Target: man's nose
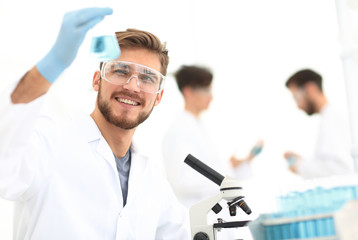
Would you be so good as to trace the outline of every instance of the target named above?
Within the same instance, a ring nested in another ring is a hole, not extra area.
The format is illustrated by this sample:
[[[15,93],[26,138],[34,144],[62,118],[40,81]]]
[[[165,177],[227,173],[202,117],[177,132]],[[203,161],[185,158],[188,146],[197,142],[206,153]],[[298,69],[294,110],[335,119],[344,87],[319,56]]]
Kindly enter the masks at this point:
[[[136,92],[140,92],[138,77],[137,75],[132,75],[123,86],[125,89]]]

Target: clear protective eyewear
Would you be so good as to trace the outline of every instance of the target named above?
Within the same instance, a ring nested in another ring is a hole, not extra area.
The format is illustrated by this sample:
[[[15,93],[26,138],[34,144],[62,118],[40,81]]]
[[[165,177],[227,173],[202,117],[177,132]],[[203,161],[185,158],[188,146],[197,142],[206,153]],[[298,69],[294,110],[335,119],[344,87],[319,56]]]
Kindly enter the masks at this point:
[[[301,102],[305,97],[306,93],[304,89],[303,88],[299,88],[296,90],[292,91],[292,93],[293,97],[296,102]]]
[[[164,88],[165,76],[159,72],[151,68],[138,64],[130,62],[122,61],[108,61],[103,63],[101,71],[101,77],[105,80],[113,84],[118,85],[124,85],[129,83],[135,75],[137,85],[140,90],[144,92],[155,94],[160,92]]]

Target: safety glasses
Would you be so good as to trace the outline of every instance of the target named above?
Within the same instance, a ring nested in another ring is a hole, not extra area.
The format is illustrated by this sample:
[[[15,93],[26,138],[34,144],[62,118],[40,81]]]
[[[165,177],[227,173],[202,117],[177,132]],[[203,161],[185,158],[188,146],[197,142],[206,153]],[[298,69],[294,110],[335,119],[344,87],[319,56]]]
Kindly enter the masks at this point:
[[[101,77],[105,80],[113,84],[118,85],[124,85],[129,83],[134,76],[138,87],[141,91],[154,94],[159,92],[164,89],[165,76],[159,72],[151,68],[138,64],[130,62],[122,61],[108,61],[103,63],[101,71]]]

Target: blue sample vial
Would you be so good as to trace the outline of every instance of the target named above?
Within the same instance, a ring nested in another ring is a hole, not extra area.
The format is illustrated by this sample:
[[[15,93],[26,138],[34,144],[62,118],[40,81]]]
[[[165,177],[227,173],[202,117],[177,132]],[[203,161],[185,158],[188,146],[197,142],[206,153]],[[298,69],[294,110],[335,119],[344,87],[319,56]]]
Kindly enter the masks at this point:
[[[90,35],[92,36],[90,48],[90,55],[96,59],[100,61],[107,61],[117,59],[120,55],[120,48],[115,33],[119,21],[118,20],[114,10],[112,15],[107,16],[92,29],[91,28]],[[96,1],[96,6],[109,7],[109,5],[112,9],[116,6],[116,2],[107,0],[102,2]]]
[[[101,61],[106,61],[116,59],[118,58],[120,54],[120,50],[116,37],[113,35],[99,35],[97,36],[93,36],[92,38],[90,50],[91,54],[92,55],[97,59]]]
[[[293,166],[296,162],[296,158],[294,156],[290,156],[287,160],[288,161],[288,165],[291,166]]]
[[[263,146],[263,142],[261,139],[260,142],[259,140],[251,150],[250,153],[254,156],[255,156],[261,153]]]

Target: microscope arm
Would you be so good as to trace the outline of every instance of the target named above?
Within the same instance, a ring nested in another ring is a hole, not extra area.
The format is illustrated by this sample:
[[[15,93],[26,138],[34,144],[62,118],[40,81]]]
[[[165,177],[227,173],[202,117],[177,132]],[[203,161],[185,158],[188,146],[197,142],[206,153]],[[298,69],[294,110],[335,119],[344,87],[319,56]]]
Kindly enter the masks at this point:
[[[220,193],[202,201],[197,203],[190,208],[190,220],[193,225],[207,225],[207,215],[216,204],[221,201],[222,197],[222,193],[220,191]]]
[[[202,201],[194,205],[190,208],[190,220],[191,226],[192,240],[196,234],[201,232],[206,234],[209,240],[210,239],[216,239],[215,232],[212,225],[207,223],[207,215],[211,210],[222,198],[222,194],[220,191],[220,193]]]

